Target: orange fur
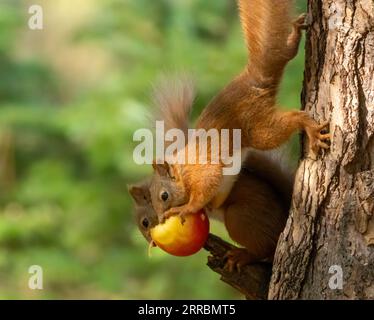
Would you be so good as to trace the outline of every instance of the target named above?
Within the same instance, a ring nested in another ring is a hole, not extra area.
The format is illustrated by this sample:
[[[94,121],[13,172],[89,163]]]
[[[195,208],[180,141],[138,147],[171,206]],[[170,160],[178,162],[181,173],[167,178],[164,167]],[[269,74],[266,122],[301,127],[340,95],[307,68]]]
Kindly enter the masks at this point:
[[[322,139],[328,139],[328,135],[323,135],[319,132],[327,125],[319,125],[303,111],[282,112],[276,105],[276,96],[280,80],[287,62],[295,56],[299,45],[304,18],[302,15],[292,23],[290,16],[291,0],[280,0],[275,3],[269,0],[239,0],[239,4],[241,21],[250,56],[250,61],[243,72],[230,82],[208,105],[199,117],[196,127],[208,130],[212,128],[219,129],[242,129],[242,148],[250,147],[262,150],[272,149],[281,145],[297,130],[302,129],[306,131],[309,141],[311,150],[317,154],[319,147],[328,148]],[[223,164],[211,164],[177,164],[169,166],[171,171],[178,172],[178,177],[170,180],[170,172],[160,175],[156,169],[151,185],[152,202],[158,214],[166,217],[176,214],[182,216],[195,212],[209,204],[215,197],[223,180],[222,173]],[[160,195],[166,191],[170,196],[167,201],[161,200]],[[234,152],[230,144],[230,153]]]
[[[283,170],[277,160],[272,157],[275,153],[254,152],[249,154],[243,163],[243,167],[228,197],[220,207],[208,213],[214,217],[218,211],[222,211],[225,225],[230,237],[239,244],[245,247],[245,251],[238,251],[241,259],[245,258],[245,264],[267,258],[271,260],[274,253],[279,235],[285,225],[291,200],[293,175],[290,170]],[[128,188],[135,201],[135,214],[138,227],[147,241],[151,241],[149,230],[158,224],[158,216],[149,199],[149,181]],[[142,224],[143,219],[147,219],[149,224],[146,229]],[[234,258],[237,252],[233,252],[229,258]],[[243,264],[242,260],[236,262]]]

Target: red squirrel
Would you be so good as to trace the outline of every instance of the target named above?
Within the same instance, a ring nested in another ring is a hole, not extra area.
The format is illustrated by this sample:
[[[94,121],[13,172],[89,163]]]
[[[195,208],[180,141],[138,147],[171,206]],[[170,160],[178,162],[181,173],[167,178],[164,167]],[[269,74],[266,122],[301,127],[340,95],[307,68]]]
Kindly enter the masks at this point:
[[[226,256],[227,260],[225,267],[231,272],[236,269],[240,272],[241,268],[247,264],[264,260],[271,261],[274,254],[278,238],[284,227],[288,214],[292,193],[293,174],[290,168],[282,168],[279,159],[275,159],[276,152],[250,152],[244,162],[241,171],[230,193],[222,205],[218,208],[208,212],[209,216],[218,219],[222,218],[229,235],[232,239],[243,247],[227,252]],[[151,181],[147,181],[129,187],[129,191],[135,202],[135,218],[139,229],[148,242],[152,245],[150,230],[159,223],[157,214],[153,208],[149,189]]]
[[[238,0],[241,23],[249,54],[249,61],[243,71],[218,93],[202,112],[197,121],[196,128],[208,129],[241,129],[241,147],[243,152],[248,148],[262,150],[274,149],[287,141],[291,134],[298,130],[305,130],[308,140],[310,153],[315,156],[320,148],[328,149],[329,134],[321,131],[327,127],[328,123],[319,124],[303,111],[282,111],[277,107],[276,97],[283,72],[286,65],[297,53],[304,23],[305,15],[300,16],[292,22],[291,15],[292,0]],[[161,164],[153,163],[154,172],[150,185],[150,193],[153,207],[161,220],[178,213],[182,220],[185,215],[194,213],[205,207],[218,208],[228,197],[237,177],[224,176],[222,172],[224,167],[222,161],[213,164],[209,157],[207,164],[180,163],[170,164],[167,159]],[[182,92],[178,94],[171,88],[158,92],[161,104],[161,118],[176,112],[180,115],[187,115],[192,102],[193,95]],[[186,154],[191,146],[188,141],[185,148]],[[230,144],[230,155],[234,152]],[[189,123],[186,117],[184,123]],[[213,147],[208,144],[208,150]]]

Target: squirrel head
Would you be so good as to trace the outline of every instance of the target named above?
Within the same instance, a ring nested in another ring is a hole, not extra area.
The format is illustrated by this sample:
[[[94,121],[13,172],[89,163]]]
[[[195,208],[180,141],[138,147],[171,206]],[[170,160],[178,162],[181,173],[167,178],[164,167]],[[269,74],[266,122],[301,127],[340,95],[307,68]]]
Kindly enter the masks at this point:
[[[137,225],[139,229],[147,241],[150,242],[152,241],[150,233],[150,230],[159,223],[157,215],[152,205],[150,192],[149,189],[149,182],[138,185],[133,185],[128,187],[128,191],[134,200],[135,204],[135,217]]]
[[[167,210],[172,207],[183,205],[187,202],[187,195],[183,180],[180,175],[177,165],[170,164],[166,161],[158,165],[154,160],[153,165],[154,173],[151,181],[150,190],[153,207],[157,214],[160,215],[164,213]]]

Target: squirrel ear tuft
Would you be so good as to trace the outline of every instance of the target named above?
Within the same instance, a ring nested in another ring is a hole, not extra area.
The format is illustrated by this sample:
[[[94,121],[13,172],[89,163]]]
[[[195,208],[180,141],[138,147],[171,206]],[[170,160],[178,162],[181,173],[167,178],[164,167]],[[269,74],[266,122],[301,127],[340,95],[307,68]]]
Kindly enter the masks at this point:
[[[152,164],[154,171],[158,173],[161,176],[170,176],[170,167],[167,161],[163,162],[165,163],[158,164],[154,159]]]
[[[145,191],[144,188],[145,187],[133,185],[129,185],[128,188],[128,190],[130,194],[135,201],[136,203],[140,203],[144,202],[144,198],[146,193],[146,189]]]

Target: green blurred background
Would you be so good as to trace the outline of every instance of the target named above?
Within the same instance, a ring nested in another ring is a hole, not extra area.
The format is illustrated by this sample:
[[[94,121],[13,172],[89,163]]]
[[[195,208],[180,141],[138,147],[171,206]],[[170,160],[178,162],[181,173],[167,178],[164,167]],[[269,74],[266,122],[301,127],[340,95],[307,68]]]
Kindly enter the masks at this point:
[[[234,0],[48,0],[42,1],[0,0],[0,298],[33,299],[37,298],[64,299],[76,298],[87,299],[199,299],[242,298],[239,294],[219,280],[218,276],[205,266],[207,253],[203,251],[191,257],[183,258],[172,257],[154,248],[152,258],[147,257],[147,245],[134,224],[131,200],[128,195],[126,185],[138,180],[151,172],[150,166],[136,166],[132,159],[132,134],[136,129],[149,126],[147,115],[151,107],[150,98],[151,84],[161,72],[190,71],[196,80],[198,95],[194,111],[195,118],[204,106],[246,64],[246,53]],[[282,105],[298,108],[303,74],[303,49],[288,67],[279,99]],[[44,10],[44,30],[33,31],[28,28],[28,9],[31,4],[41,4]],[[28,267],[39,264],[44,270],[44,290],[28,289]],[[213,222],[213,231],[225,237],[223,226]],[[291,149],[295,158],[298,153],[298,144],[296,138]],[[299,12],[304,1],[299,1]]]

